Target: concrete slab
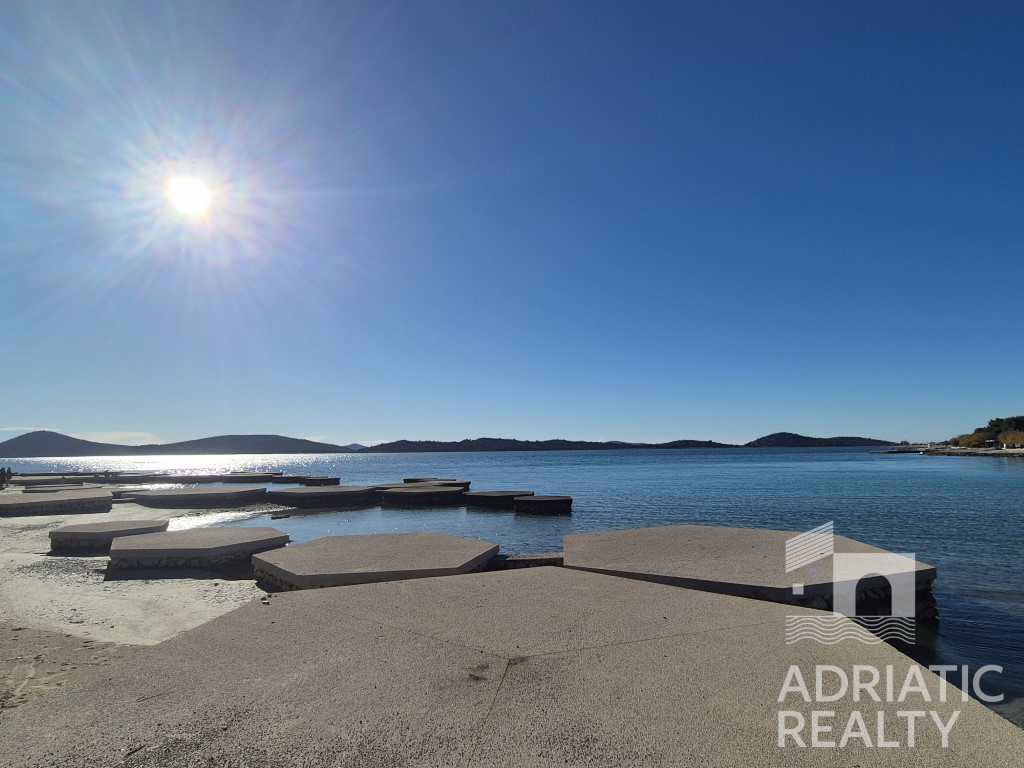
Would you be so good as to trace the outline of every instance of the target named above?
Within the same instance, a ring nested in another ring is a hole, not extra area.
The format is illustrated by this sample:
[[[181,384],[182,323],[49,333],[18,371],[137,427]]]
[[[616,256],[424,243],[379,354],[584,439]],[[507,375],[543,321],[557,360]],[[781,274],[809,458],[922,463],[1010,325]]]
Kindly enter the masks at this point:
[[[290,483],[300,484],[305,483],[310,477],[306,475],[288,475],[280,474],[282,475],[277,475],[270,479],[269,483],[276,484],[292,484]]]
[[[75,490],[94,490],[102,488],[101,484],[89,483],[65,483],[67,484],[44,485],[33,485],[23,486],[22,493],[51,493],[56,491]]]
[[[464,493],[463,499],[467,505],[505,508],[512,509],[514,506],[514,498],[519,497],[530,496],[534,495],[532,491],[481,491]]]
[[[482,566],[499,551],[499,545],[461,537],[436,533],[414,533],[410,534],[378,534],[328,537],[306,542],[253,557],[254,573],[257,579],[284,589],[303,589],[433,577],[468,573]]]
[[[565,536],[564,562],[567,567],[727,594],[831,610],[832,604],[833,573],[830,560],[818,561],[788,573],[785,569],[785,542],[800,533],[794,532],[709,526],[679,525]],[[900,572],[913,572],[918,592],[929,592],[936,575],[935,567],[904,558],[897,563],[877,563],[875,572],[880,576],[861,580],[858,592],[890,587],[885,577]],[[837,536],[833,538],[835,552],[886,555],[885,551],[846,537]],[[802,594],[794,595],[793,584],[802,584]]]
[[[215,568],[242,563],[248,563],[253,554],[284,546],[290,540],[287,535],[273,528],[265,527],[248,528],[201,528],[134,535],[115,538],[111,544],[108,570],[118,570],[132,568]]]
[[[71,490],[37,494],[14,493],[0,495],[0,516],[51,515],[86,513],[109,512],[112,506],[112,496],[109,492],[100,490]]]
[[[377,503],[378,491],[374,487],[358,486],[322,486],[320,487],[308,487],[273,490],[267,492],[268,500],[277,504],[296,507],[348,507],[373,505]]]
[[[69,525],[50,530],[49,535],[52,552],[108,552],[113,540],[118,537],[157,532],[167,530],[168,520],[133,520],[129,521],[116,521]]]
[[[401,506],[443,506],[452,505],[457,506],[461,504],[464,492],[462,487],[451,487],[422,484],[410,484],[403,488],[392,488],[380,490],[380,499],[382,504]]]
[[[241,507],[267,500],[266,489],[262,487],[247,486],[241,487],[190,488],[167,490],[136,491],[130,494],[138,504],[149,507],[168,508],[206,508],[213,509]]]
[[[1022,731],[973,701],[939,700],[940,680],[926,670],[921,674],[932,702],[913,692],[906,701],[806,703],[796,694],[777,701],[791,664],[812,680],[816,664],[832,664],[850,674],[854,664],[892,668],[894,679],[902,682],[914,663],[888,646],[784,644],[784,614],[810,610],[556,568],[530,569],[296,592],[254,603],[166,641],[4,715],[0,764],[20,767],[122,765],[138,768],[305,765],[371,768],[482,766],[618,768],[689,768],[747,766],[778,768],[878,766],[885,768],[1020,768],[1024,745]],[[863,712],[873,741],[880,711],[884,713],[886,737],[901,746],[869,749],[859,737],[843,748],[809,748],[811,711],[834,710],[820,738],[839,740],[851,711]],[[945,749],[929,716],[917,720],[915,747],[909,747],[899,710],[934,710],[945,724],[959,710]],[[801,712],[808,748],[777,746],[779,710]]]
[[[529,514],[571,514],[573,500],[571,496],[532,495],[519,496],[513,500],[513,508],[516,513]]]
[[[311,486],[319,486],[340,485],[340,477],[324,476],[306,476],[304,480],[302,481],[304,485]]]
[[[274,473],[230,473],[220,476],[221,481],[227,483],[270,483],[277,475]]]

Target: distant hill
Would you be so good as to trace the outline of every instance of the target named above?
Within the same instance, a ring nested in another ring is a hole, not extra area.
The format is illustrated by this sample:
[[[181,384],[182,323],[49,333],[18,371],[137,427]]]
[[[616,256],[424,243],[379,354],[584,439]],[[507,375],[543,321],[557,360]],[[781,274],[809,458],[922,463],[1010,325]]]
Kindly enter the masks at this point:
[[[348,444],[343,446],[350,449],[353,451],[359,451],[364,449],[368,446],[361,444],[357,443]]]
[[[49,431],[34,431],[0,443],[0,457],[8,458],[155,455],[241,454],[270,454],[281,453],[304,454],[353,452],[349,447],[275,435],[229,435],[158,445],[129,446],[88,441]]]
[[[50,457],[111,456],[129,455],[134,452],[134,447],[95,442],[76,438],[50,431],[41,430],[20,435],[0,443],[0,457],[9,458]]]
[[[399,440],[361,449],[361,453],[446,452],[522,451],[587,450],[625,450],[632,449],[736,447],[731,445],[709,441],[681,440],[659,444],[581,441],[558,439],[539,441],[530,441],[502,438],[479,438],[457,441],[417,441]]]
[[[748,443],[743,447],[868,447],[891,446],[896,444],[895,442],[859,437],[851,437],[847,436],[824,438],[816,438],[785,432],[781,432],[768,435]]]

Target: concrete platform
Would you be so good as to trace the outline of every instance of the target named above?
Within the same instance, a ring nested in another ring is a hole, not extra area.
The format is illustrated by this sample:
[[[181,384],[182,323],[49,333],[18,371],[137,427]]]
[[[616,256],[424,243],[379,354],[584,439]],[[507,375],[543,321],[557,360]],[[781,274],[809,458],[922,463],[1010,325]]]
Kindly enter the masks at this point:
[[[379,496],[381,503],[386,505],[407,506],[432,506],[461,505],[464,492],[462,487],[451,487],[423,484],[410,484],[406,487],[382,489]]]
[[[115,538],[111,544],[108,571],[135,568],[192,568],[215,569],[236,564],[248,563],[253,554],[284,546],[290,540],[287,535],[273,528],[260,527],[256,528],[203,528],[142,534]]]
[[[304,484],[310,477],[306,475],[285,475],[276,475],[268,481],[273,484],[289,484],[293,483],[298,484]]]
[[[109,512],[112,506],[112,494],[102,490],[72,490],[38,494],[12,493],[0,495],[0,516],[51,515],[86,513]]]
[[[469,492],[464,494],[463,499],[467,505],[504,508],[513,509],[515,497],[533,496],[533,491],[485,491],[483,492]]]
[[[66,475],[42,474],[44,475],[14,475],[10,481],[10,485],[15,486],[28,486],[51,485],[63,484],[80,485],[87,481],[83,477],[70,474]]]
[[[913,662],[889,646],[784,644],[784,615],[802,609],[556,568],[531,569],[287,593],[247,605],[4,714],[0,766],[128,766],[135,768],[330,766],[338,768],[409,768],[427,766],[514,766],[518,768],[737,768],[854,768],[1021,768],[1024,732],[974,701],[939,701],[940,679],[925,670],[922,675],[932,702],[913,692],[905,702],[853,702],[849,695],[834,703],[806,703],[796,694],[777,702],[790,665],[798,665],[812,687],[815,664],[832,664],[850,674],[854,664],[892,667],[894,679],[903,682]],[[868,749],[858,737],[843,748],[810,748],[811,711],[834,710],[821,739],[839,739],[851,711],[863,711],[871,740],[876,738],[877,711],[884,712],[886,737],[902,746]],[[959,710],[945,749],[929,716],[917,719],[915,748],[908,747],[898,710],[935,710],[945,724]],[[800,711],[806,722],[807,748],[777,746],[778,711]]]
[[[340,477],[322,476],[306,476],[304,480],[302,481],[304,485],[311,486],[319,486],[340,485]]]
[[[130,494],[138,504],[149,507],[166,508],[207,508],[212,509],[235,508],[261,502],[267,500],[266,488],[249,486],[247,487],[205,488],[162,490],[138,491]]]
[[[732,595],[830,610],[832,605],[833,572],[830,559],[821,560],[789,573],[785,571],[786,541],[800,534],[796,532],[690,525],[679,525],[565,536],[564,562],[567,567]],[[935,568],[903,557],[896,568],[880,563],[875,566],[879,577],[862,580],[857,593],[889,587],[889,582],[881,577],[903,571],[913,572],[917,591],[929,593],[936,574]],[[846,537],[836,536],[833,540],[834,552],[886,555],[885,551]],[[801,584],[803,593],[794,595],[793,584]]]
[[[424,477],[420,478],[407,478],[403,479],[403,483],[416,483],[429,482],[442,481],[447,480],[452,481],[456,480],[453,478],[447,479],[443,478],[429,477]]]
[[[225,474],[220,477],[221,481],[227,483],[271,483],[276,476],[282,473],[257,473],[231,473]]]
[[[69,484],[43,485],[33,485],[23,486],[22,493],[50,493],[58,491],[73,490],[92,490],[101,489],[103,486],[93,483],[79,483]]]
[[[134,520],[130,521],[116,521],[71,525],[49,530],[49,535],[52,552],[96,552],[103,553],[109,551],[112,541],[118,537],[165,531],[168,526],[168,520]]]
[[[412,533],[408,534],[378,534],[328,537],[306,542],[253,557],[254,576],[259,580],[284,589],[304,589],[465,574],[481,567],[499,552],[499,545],[451,535],[435,533]]]
[[[573,501],[572,496],[527,495],[514,498],[513,506],[515,513],[530,514],[571,514]]]
[[[301,507],[349,507],[363,505],[376,505],[378,498],[378,490],[372,487],[360,486],[322,486],[271,490],[267,492],[268,501],[286,506]]]

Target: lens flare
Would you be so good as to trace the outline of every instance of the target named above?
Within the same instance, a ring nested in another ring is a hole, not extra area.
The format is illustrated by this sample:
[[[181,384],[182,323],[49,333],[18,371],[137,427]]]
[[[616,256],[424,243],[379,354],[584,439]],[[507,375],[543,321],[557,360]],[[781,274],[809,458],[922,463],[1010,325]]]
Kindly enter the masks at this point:
[[[193,176],[171,177],[167,182],[166,187],[167,196],[172,205],[179,211],[190,218],[199,218],[207,215],[211,206],[212,198],[209,186],[202,180]]]

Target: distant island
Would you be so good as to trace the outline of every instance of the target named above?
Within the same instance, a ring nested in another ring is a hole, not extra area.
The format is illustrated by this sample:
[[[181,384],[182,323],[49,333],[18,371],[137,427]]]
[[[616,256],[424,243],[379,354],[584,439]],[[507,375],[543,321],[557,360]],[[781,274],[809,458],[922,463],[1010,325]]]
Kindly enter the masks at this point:
[[[76,438],[50,431],[33,431],[0,443],[0,457],[9,458],[157,455],[248,454],[297,454],[352,453],[352,449],[343,446],[275,435],[225,435],[173,443],[132,446],[95,442]]]
[[[225,435],[173,443],[132,446],[87,441],[50,431],[33,431],[0,443],[0,457],[5,458],[228,454],[292,454],[446,452],[595,450],[662,449],[764,447],[873,447],[893,446],[894,442],[857,437],[816,438],[783,432],[765,436],[742,446],[712,441],[678,440],[662,443],[643,443],[555,440],[532,441],[503,438],[481,438],[456,441],[416,441],[400,440],[372,446],[338,445],[276,435]]]

